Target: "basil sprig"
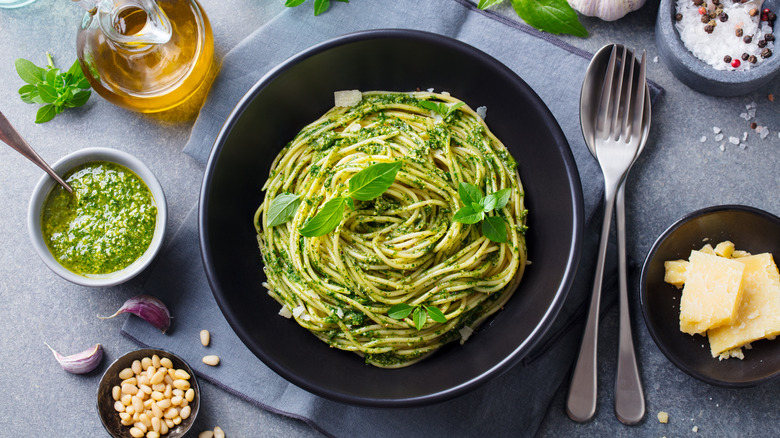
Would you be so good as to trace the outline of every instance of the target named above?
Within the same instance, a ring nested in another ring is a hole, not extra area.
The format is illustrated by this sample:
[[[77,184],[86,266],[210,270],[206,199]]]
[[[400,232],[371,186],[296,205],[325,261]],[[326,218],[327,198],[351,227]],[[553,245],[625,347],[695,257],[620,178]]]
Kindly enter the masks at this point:
[[[278,196],[271,201],[268,213],[268,226],[273,227],[289,221],[294,215],[301,201],[300,199],[300,195],[284,193]]]
[[[566,0],[510,0],[513,7],[518,16],[531,26],[539,30],[555,34],[569,34],[580,37],[588,37],[588,32],[580,22],[576,13]],[[480,0],[477,6],[480,9],[485,9],[491,6],[499,4],[504,0]]]
[[[330,0],[315,0],[314,5],[314,15],[316,16],[328,10],[330,6]],[[306,0],[286,0],[285,6],[290,7],[294,7],[304,3]],[[337,0],[346,3],[350,2],[347,0]]]
[[[464,105],[464,102],[459,102],[452,104],[448,104],[444,102],[439,102],[427,101],[419,101],[419,105],[424,108],[438,113],[445,118],[451,114],[460,107]]]
[[[44,105],[37,111],[35,123],[44,123],[49,121],[59,114],[66,108],[78,107],[84,105],[91,95],[90,84],[85,77],[78,60],[64,73],[55,67],[51,55],[47,53],[48,64],[45,68],[37,66],[31,61],[20,58],[15,61],[15,67],[20,78],[27,83],[18,90],[21,100],[27,103]]]
[[[347,196],[333,198],[326,202],[317,214],[306,222],[299,232],[306,237],[316,237],[324,235],[334,230],[339,224],[343,218],[344,207],[345,203],[353,210],[355,210],[354,200],[369,201],[381,196],[393,183],[402,165],[401,160],[390,163],[378,163],[370,166],[351,177],[349,181],[349,191]]]
[[[400,303],[391,307],[388,311],[388,316],[393,319],[402,320],[409,316],[411,314],[416,329],[421,331],[427,319],[429,315],[433,321],[441,323],[446,323],[447,321],[446,317],[440,309],[434,306],[422,305],[414,306],[404,303]]]
[[[472,184],[461,182],[458,189],[459,196],[464,206],[457,211],[453,217],[453,221],[466,224],[475,224],[482,221],[482,233],[490,240],[498,243],[502,243],[507,241],[506,225],[504,219],[498,216],[487,216],[486,213],[495,210],[500,209],[506,206],[511,196],[511,188],[502,189],[483,197],[482,193],[478,187]]]

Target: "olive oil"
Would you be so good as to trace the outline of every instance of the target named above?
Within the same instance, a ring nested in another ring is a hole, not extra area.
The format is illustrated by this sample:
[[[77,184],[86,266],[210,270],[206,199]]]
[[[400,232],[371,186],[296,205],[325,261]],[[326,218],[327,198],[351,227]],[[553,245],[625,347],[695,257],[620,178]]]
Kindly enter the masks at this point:
[[[94,10],[88,11],[77,39],[78,56],[85,74],[95,91],[108,101],[131,110],[148,113],[164,111],[186,102],[206,83],[214,63],[213,36],[209,21],[201,6],[194,0],[157,0],[157,5],[170,24],[170,37],[165,43],[146,43],[140,36],[155,24],[150,16],[151,12],[143,8],[143,2],[117,1],[113,11]],[[133,41],[134,36],[139,36],[139,42]]]

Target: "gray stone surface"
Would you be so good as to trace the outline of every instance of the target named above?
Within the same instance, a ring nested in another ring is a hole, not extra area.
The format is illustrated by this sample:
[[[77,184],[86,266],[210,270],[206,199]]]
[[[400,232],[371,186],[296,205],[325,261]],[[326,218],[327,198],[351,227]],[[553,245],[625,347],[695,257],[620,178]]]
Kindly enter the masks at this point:
[[[716,98],[694,92],[678,81],[661,61],[656,62],[654,29],[657,1],[651,0],[640,10],[612,23],[586,18],[582,20],[592,35],[588,39],[562,38],[575,46],[593,52],[610,41],[647,49],[649,60],[648,76],[667,90],[654,113],[650,142],[631,173],[627,191],[629,240],[635,340],[639,347],[639,360],[647,395],[648,415],[637,427],[624,426],[615,419],[612,408],[617,319],[613,308],[601,324],[599,406],[596,419],[582,426],[567,419],[564,410],[565,389],[558,392],[539,434],[543,436],[773,436],[778,417],[778,381],[753,389],[727,390],[703,384],[676,369],[655,346],[641,319],[637,295],[638,270],[653,241],[668,225],[689,211],[712,205],[731,203],[747,204],[780,215],[778,163],[780,156],[780,84],[776,80],[765,89],[742,97]],[[136,346],[118,334],[124,317],[103,321],[95,316],[112,314],[125,299],[139,292],[144,276],[115,288],[89,289],[67,283],[48,270],[35,255],[25,229],[28,197],[42,172],[10,148],[0,147],[0,293],[3,301],[0,316],[0,388],[5,396],[0,399],[0,436],[104,436],[94,407],[98,376],[113,359]],[[94,145],[108,145],[126,150],[144,161],[160,179],[169,201],[169,237],[196,201],[203,169],[180,151],[187,139],[191,122],[174,122],[128,112],[94,96],[83,109],[72,110],[43,125],[33,124],[36,108],[19,101],[16,91],[22,84],[12,66],[18,56],[44,64],[46,51],[52,53],[59,66],[68,66],[75,58],[75,30],[82,13],[77,5],[63,0],[41,0],[22,9],[0,11],[0,109],[45,159],[52,162],[71,151]],[[219,424],[231,436],[320,436],[305,423],[265,412],[203,381],[203,400],[196,432]],[[282,8],[283,0],[202,0],[213,24],[218,55],[222,55],[256,27]],[[71,376],[57,367],[44,342],[68,355],[100,341],[106,349],[106,358],[98,371],[86,376]],[[750,102],[757,102],[756,123],[770,127],[770,137],[761,140],[739,116]],[[728,136],[742,137],[748,131],[744,149],[727,143]],[[660,424],[654,417],[660,411],[670,412],[669,424]],[[726,137],[718,143],[714,140],[713,126],[721,127]],[[506,4],[497,10],[512,18],[514,13]],[[769,92],[779,97],[775,103],[766,99]],[[336,7],[350,7],[334,1]]]

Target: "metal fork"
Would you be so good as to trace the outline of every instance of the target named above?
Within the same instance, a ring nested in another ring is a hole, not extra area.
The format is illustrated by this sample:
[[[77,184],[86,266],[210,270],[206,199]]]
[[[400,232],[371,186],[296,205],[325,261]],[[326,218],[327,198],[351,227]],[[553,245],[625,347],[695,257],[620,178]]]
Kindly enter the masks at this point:
[[[571,382],[567,402],[567,414],[575,421],[583,422],[592,418],[596,411],[597,388],[597,349],[599,309],[607,245],[613,210],[619,186],[636,158],[643,138],[645,98],[646,54],[642,55],[639,71],[635,71],[635,62],[633,52],[630,61],[626,59],[629,52],[625,47],[618,67],[618,47],[613,46],[595,119],[595,153],[604,177],[604,216],[592,295],[584,334]],[[626,75],[626,65],[631,68]]]

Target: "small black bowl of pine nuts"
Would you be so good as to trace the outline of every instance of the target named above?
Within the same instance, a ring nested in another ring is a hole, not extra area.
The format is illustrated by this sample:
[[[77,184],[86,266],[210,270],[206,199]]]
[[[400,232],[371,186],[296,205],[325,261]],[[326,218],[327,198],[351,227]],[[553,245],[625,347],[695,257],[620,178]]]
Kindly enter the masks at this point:
[[[198,414],[200,397],[198,385],[193,371],[183,359],[167,351],[156,349],[142,349],[127,353],[112,363],[101,378],[97,395],[97,407],[102,423],[111,436],[118,438],[178,438],[184,436],[191,427]]]

